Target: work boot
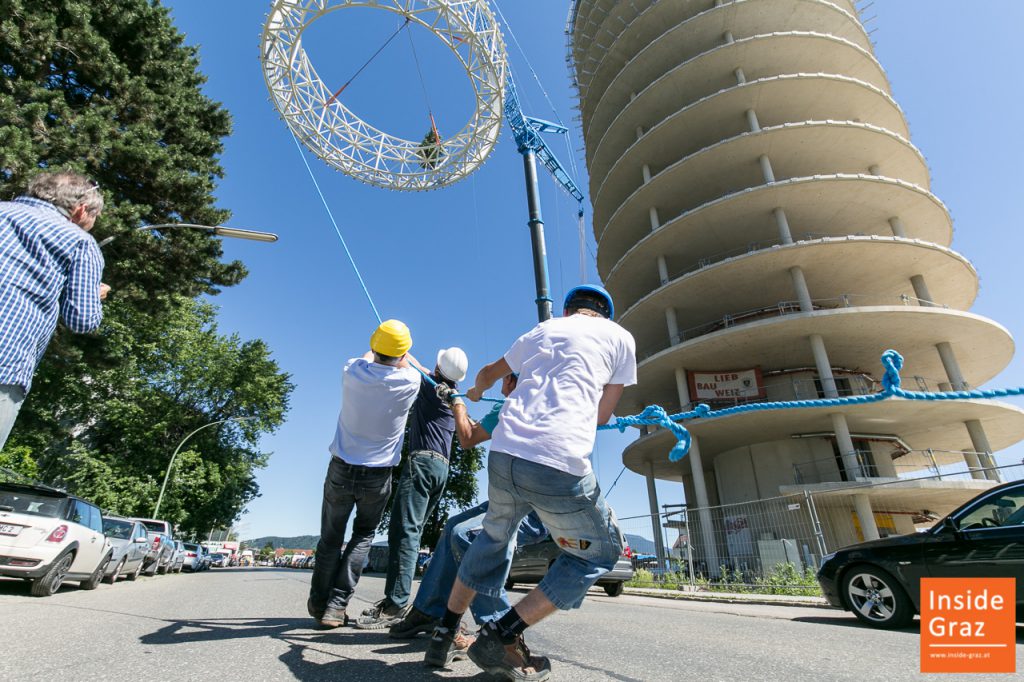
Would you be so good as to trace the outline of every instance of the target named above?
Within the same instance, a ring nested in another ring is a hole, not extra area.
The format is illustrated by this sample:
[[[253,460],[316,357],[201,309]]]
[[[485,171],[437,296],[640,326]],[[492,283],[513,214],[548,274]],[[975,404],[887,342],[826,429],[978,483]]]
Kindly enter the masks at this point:
[[[411,608],[401,621],[392,625],[389,631],[389,637],[397,639],[405,639],[412,638],[422,632],[430,632],[435,626],[435,619],[415,608]]]
[[[346,613],[344,608],[335,608],[328,606],[324,611],[322,616],[318,619],[321,627],[328,628],[335,628],[343,626],[347,624],[347,620]]]
[[[384,599],[357,619],[356,624],[356,628],[375,630],[389,628],[402,620],[411,606],[400,607],[394,604],[388,599]]]
[[[438,625],[433,632],[425,656],[425,665],[444,668],[456,660],[465,660],[469,648],[476,639],[472,636],[468,635],[462,631],[461,627],[453,631]]]
[[[496,625],[492,622],[484,625],[479,631],[476,639],[468,651],[468,657],[479,667],[490,674],[512,681],[540,681],[549,679],[551,669],[550,661],[546,657],[532,656],[521,634],[517,635],[511,644],[506,644],[501,640]]]

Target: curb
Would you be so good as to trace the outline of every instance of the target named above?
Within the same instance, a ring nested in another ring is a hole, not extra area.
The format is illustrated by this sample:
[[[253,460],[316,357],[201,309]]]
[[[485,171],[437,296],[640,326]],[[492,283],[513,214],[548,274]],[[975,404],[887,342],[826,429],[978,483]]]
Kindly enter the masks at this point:
[[[755,595],[741,595],[733,593],[697,593],[669,590],[634,588],[626,587],[625,594],[662,599],[725,603],[816,608],[834,610],[838,608],[832,606],[823,598],[805,597],[806,600],[781,596],[777,598]]]

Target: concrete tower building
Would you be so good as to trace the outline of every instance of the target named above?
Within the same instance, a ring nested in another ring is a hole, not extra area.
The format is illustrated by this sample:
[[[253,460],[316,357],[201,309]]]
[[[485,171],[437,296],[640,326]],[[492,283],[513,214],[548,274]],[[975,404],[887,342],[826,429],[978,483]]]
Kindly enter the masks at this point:
[[[1015,348],[1009,332],[995,321],[968,312],[978,292],[978,275],[967,258],[951,249],[952,221],[944,204],[930,192],[927,162],[910,141],[908,126],[851,0],[576,0],[569,19],[570,61],[577,84],[589,174],[599,274],[615,299],[620,321],[637,339],[640,383],[624,395],[620,413],[657,403],[674,412],[704,401],[717,408],[740,403],[868,394],[880,389],[882,351],[893,347],[905,357],[904,389],[943,390],[981,386],[1008,365]],[[689,456],[676,464],[667,460],[673,437],[664,429],[645,432],[623,452],[624,465],[647,478],[652,510],[658,510],[654,479],[682,481],[690,507],[727,504],[824,489],[832,546],[880,536],[876,513],[885,509],[895,532],[912,532],[915,512],[943,513],[999,479],[990,454],[1024,438],[1024,410],[994,401],[887,401],[873,404],[749,413],[686,423],[694,437]],[[867,480],[904,478],[960,466],[967,480],[915,481],[843,492]],[[719,532],[702,522],[704,534]]]

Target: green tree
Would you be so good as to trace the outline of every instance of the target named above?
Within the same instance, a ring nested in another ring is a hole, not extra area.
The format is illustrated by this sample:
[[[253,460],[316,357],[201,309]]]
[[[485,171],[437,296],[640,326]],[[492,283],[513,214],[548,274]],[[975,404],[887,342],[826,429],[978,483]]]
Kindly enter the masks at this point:
[[[44,479],[59,481],[116,512],[150,513],[169,454],[184,435],[198,426],[229,416],[257,416],[257,420],[202,431],[180,455],[165,502],[168,518],[197,533],[229,524],[258,492],[252,474],[268,457],[254,447],[261,432],[272,430],[283,420],[291,385],[270,358],[265,344],[216,334],[213,309],[192,299],[238,283],[247,273],[240,262],[223,262],[220,240],[204,232],[171,229],[164,234],[126,233],[106,248],[104,280],[113,287],[99,334],[80,336],[57,329],[8,444],[29,456]],[[230,213],[216,207],[212,191],[222,171],[218,158],[231,121],[223,107],[203,94],[197,51],[172,24],[169,10],[153,0],[52,0],[0,0],[0,199],[11,198],[41,168],[73,168],[99,181],[107,206],[94,231],[98,239],[145,224],[176,222],[222,224]]]
[[[482,467],[485,449],[479,446],[469,449],[463,449],[455,437],[451,446],[449,474],[445,488],[437,506],[426,521],[421,541],[422,546],[434,548],[451,513],[463,510],[471,506],[476,499],[478,490],[476,474]],[[391,511],[396,486],[393,484],[384,515],[378,528],[379,532],[386,533],[390,523]],[[396,484],[402,474],[409,455],[408,437],[403,444],[401,461],[394,471],[393,480]]]

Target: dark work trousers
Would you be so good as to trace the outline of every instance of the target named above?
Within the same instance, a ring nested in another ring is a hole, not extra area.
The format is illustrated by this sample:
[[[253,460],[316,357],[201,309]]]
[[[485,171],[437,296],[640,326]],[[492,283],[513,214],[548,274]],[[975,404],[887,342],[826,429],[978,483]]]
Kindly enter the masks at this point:
[[[425,522],[437,505],[447,481],[449,466],[447,458],[431,451],[416,451],[411,454],[397,483],[391,513],[388,539],[389,547],[388,567],[385,588],[385,596],[398,606],[404,606],[409,599]]]
[[[369,549],[390,495],[392,468],[351,465],[336,457],[332,457],[324,484],[321,523],[321,536],[316,549],[316,558],[309,597],[318,610],[327,606],[338,609],[346,607],[360,578]],[[351,537],[343,552],[344,535],[353,508],[356,512]]]

